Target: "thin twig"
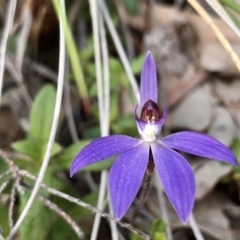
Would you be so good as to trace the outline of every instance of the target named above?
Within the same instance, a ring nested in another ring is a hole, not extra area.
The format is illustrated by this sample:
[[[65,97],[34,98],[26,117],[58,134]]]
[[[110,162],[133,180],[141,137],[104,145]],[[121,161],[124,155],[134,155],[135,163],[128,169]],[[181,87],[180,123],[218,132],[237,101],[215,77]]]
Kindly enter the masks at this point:
[[[6,152],[1,149],[0,150],[0,155],[3,159],[8,165],[13,175],[13,178],[17,178],[19,169],[18,168],[16,164],[15,163]]]
[[[22,71],[22,66],[24,55],[26,48],[27,42],[31,28],[32,22],[32,14],[30,6],[28,9],[27,7],[25,18],[23,22],[23,24],[20,31],[19,31],[17,44],[16,59],[16,67],[18,72],[21,73]]]
[[[11,190],[10,199],[9,207],[8,209],[8,213],[9,225],[10,229],[12,229],[14,225],[13,218],[14,207],[15,203],[17,190],[19,189],[20,181],[20,177],[18,176],[15,180],[15,181]]]
[[[218,28],[207,12],[204,9],[196,0],[188,0],[188,1],[192,6],[205,21],[211,28],[215,34],[218,39],[225,49],[229,54],[239,71],[240,71],[240,60],[237,54],[235,53],[230,44],[226,38]]]
[[[82,239],[84,236],[84,234],[80,228],[74,220],[65,212],[54,203],[49,200],[41,195],[37,195],[37,196],[45,205],[56,213],[64,219],[73,229],[79,238]]]
[[[8,71],[14,80],[18,84],[19,88],[20,91],[22,95],[25,100],[25,101],[29,108],[31,108],[32,102],[32,100],[29,93],[28,92],[23,82],[22,74],[15,68],[12,61],[7,56],[6,59],[5,65],[8,70]]]
[[[4,182],[0,185],[0,196],[2,193],[6,188],[11,181],[12,180],[8,180]]]
[[[194,235],[197,240],[204,240],[204,238],[195,220],[193,213],[192,213],[189,218],[189,223],[191,227],[191,228],[193,231]]]
[[[60,112],[61,104],[63,89],[64,82],[65,52],[65,43],[62,22],[61,18],[59,19],[60,25],[60,44],[59,65],[58,85],[57,90],[56,103],[54,111],[53,121],[49,139],[47,146],[47,148],[39,174],[32,192],[28,201],[20,216],[12,230],[11,230],[9,235],[6,240],[9,240],[13,238],[21,224],[27,215],[33,203],[45,174],[49,161],[54,141],[56,133],[59,116]],[[64,0],[61,0],[61,4],[64,9],[65,9],[65,7]]]
[[[17,0],[10,0],[8,3],[7,11],[6,15],[6,19],[3,30],[2,40],[0,46],[0,107],[1,105],[1,99],[3,82],[3,78],[5,63],[4,65],[6,52],[7,43],[10,32],[12,28],[15,12]]]
[[[126,228],[132,232],[141,236],[146,240],[150,240],[151,239],[150,236],[144,233],[138,229],[134,228],[132,225],[124,223],[119,221],[113,216],[107,213],[102,212],[101,210],[90,205],[84,202],[77,198],[73,197],[69,195],[59,191],[46,185],[46,184],[41,183],[41,187],[47,191],[47,192],[64,199],[70,202],[74,203],[91,211],[92,212],[96,212],[100,214],[103,217],[117,222],[121,227]],[[28,172],[24,170],[22,170],[18,173],[22,176],[34,180],[32,181],[36,181],[37,178],[35,176]]]
[[[77,129],[74,120],[72,108],[70,97],[70,87],[68,81],[66,81],[64,85],[64,103],[67,119],[67,121],[71,137],[74,142],[80,141],[79,140],[77,132]],[[67,59],[66,60],[66,74],[64,75],[68,76],[69,70],[69,65]]]
[[[7,176],[11,173],[11,170],[10,169],[0,174],[0,179],[1,179]]]
[[[130,30],[127,24],[126,25],[127,14],[122,2],[120,1],[114,0],[115,6],[116,4],[116,9],[120,18],[122,28],[124,36],[124,38],[126,41],[126,45],[128,56],[131,62],[133,59],[135,54],[134,47],[132,39]]]
[[[29,67],[34,71],[40,75],[47,78],[55,83],[57,83],[58,75],[53,70],[46,66],[40,63],[36,62],[35,62],[31,59],[29,59],[25,57],[24,60],[24,64],[26,64],[28,68]]]
[[[38,194],[37,197],[42,203],[57,214],[65,220],[73,229],[78,237],[81,239],[84,237],[84,234],[80,228],[74,220],[64,211],[60,208],[54,203],[40,194]],[[23,185],[30,190],[32,190],[32,187],[28,184],[25,182],[24,181]]]
[[[107,25],[117,50],[123,65],[129,80],[135,97],[138,103],[140,103],[140,97],[139,88],[137,84],[136,80],[133,74],[130,64],[128,60],[125,52],[120,41],[120,39],[117,33],[112,20],[106,6],[105,2],[101,0],[98,1],[100,2],[99,6],[101,6],[101,10],[102,12]]]
[[[42,76],[50,80],[54,83],[56,84],[57,82],[58,76],[56,72],[55,72],[47,66],[44,65],[38,62],[33,61],[33,59],[29,59],[29,58],[25,56],[23,60],[24,67],[28,69],[30,68],[31,70],[35,72],[41,76]],[[14,55],[9,52],[7,52],[7,56],[10,60],[11,62],[15,61],[15,55]]]

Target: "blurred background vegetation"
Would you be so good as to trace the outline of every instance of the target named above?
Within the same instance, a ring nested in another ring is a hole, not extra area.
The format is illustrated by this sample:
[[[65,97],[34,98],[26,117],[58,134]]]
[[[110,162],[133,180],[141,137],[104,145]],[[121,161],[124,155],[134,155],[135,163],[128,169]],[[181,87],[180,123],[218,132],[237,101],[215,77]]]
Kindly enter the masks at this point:
[[[99,120],[98,89],[96,79],[94,40],[89,2],[84,0],[66,0],[66,15],[58,0],[18,0],[12,28],[7,44],[0,113],[0,148],[9,154],[20,169],[24,169],[37,176],[45,154],[52,125],[56,96],[59,50],[59,15],[63,22],[67,51],[64,92],[57,132],[48,168],[44,178],[44,183],[94,206],[97,205],[101,171],[109,169],[114,158],[86,168],[70,179],[69,168],[73,159],[82,148],[92,140],[100,136],[101,132]],[[130,63],[130,67],[138,84],[145,52],[151,49],[156,59],[160,87],[159,91],[160,105],[166,104],[170,110],[169,119],[162,134],[183,130],[192,130],[210,134],[232,148],[239,160],[240,155],[240,74],[234,63],[216,37],[212,30],[186,0],[143,1],[131,0],[116,0],[104,1],[109,12],[113,23]],[[197,187],[196,203],[194,213],[205,239],[240,239],[240,170],[227,165],[190,156],[186,156],[196,173]],[[138,135],[133,116],[133,109],[136,102],[132,88],[120,57],[107,25],[105,24],[108,53],[110,88],[110,103],[109,124],[110,134],[126,134],[134,137]],[[36,198],[16,237],[21,240],[69,240],[79,239],[71,226],[58,214],[51,210],[45,202]],[[13,193],[14,183],[10,175],[1,176],[9,167],[0,156],[0,224],[3,237],[9,236],[9,218],[16,222],[30,195],[34,182],[24,179],[21,183],[25,193]],[[123,220],[149,234],[156,240],[167,239],[165,232],[166,224],[162,219],[156,192],[156,185],[152,184],[144,204],[140,205],[137,199]],[[41,190],[41,196],[55,204],[72,218],[82,229],[85,235],[84,239],[90,239],[94,217],[92,212]],[[204,0],[199,0],[201,4],[211,17],[216,25],[230,43],[235,53],[240,55],[240,39]],[[166,199],[166,206],[169,216],[173,239],[182,240],[195,238],[189,225],[182,226]],[[220,5],[237,28],[240,26],[239,18],[240,6],[236,0],[220,0]],[[97,239],[105,240],[112,239],[108,220],[102,219]],[[0,36],[2,37],[9,1],[0,0]],[[119,239],[137,240],[142,238],[120,227],[118,231]]]

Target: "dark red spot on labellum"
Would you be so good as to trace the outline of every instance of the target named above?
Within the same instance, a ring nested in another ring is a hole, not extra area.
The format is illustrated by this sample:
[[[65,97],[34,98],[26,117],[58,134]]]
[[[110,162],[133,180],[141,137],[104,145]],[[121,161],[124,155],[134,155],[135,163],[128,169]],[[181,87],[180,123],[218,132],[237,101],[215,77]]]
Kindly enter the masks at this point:
[[[155,122],[159,120],[160,118],[160,114],[158,106],[154,101],[150,100],[148,100],[144,105],[142,109],[142,111],[140,117],[141,120],[149,122]]]

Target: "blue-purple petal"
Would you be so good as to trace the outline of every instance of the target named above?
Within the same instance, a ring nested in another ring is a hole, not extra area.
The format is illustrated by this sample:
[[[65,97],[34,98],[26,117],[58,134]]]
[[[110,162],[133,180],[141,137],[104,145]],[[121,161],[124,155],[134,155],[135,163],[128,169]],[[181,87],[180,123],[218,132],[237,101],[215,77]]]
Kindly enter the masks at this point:
[[[141,107],[143,107],[145,103],[149,100],[151,100],[157,103],[158,97],[158,91],[157,80],[156,69],[154,60],[153,56],[151,52],[148,52],[146,55],[143,66],[141,74],[140,91],[140,97]]]
[[[151,147],[155,164],[159,175],[163,185],[164,190],[182,222],[186,223],[192,211],[194,203],[196,187],[195,186],[195,181],[194,174],[188,162],[179,154],[173,150],[160,144],[156,143]]]
[[[147,167],[149,156],[149,145],[144,143],[143,143],[135,147],[120,155],[115,161],[112,166],[110,170],[109,177],[109,184],[110,198],[112,205],[114,213],[117,219],[121,219],[128,209],[132,203],[137,194],[142,182]]]
[[[195,132],[188,131],[185,131],[181,132],[175,133],[161,139],[160,138],[160,142],[168,146],[177,150],[195,155],[216,160],[222,161],[233,165],[236,166],[238,165],[237,159],[236,157],[230,149],[220,142],[212,137],[211,137],[207,135]]]
[[[123,135],[111,135],[113,136],[108,136],[100,138],[97,139],[93,141],[88,145],[82,149],[78,155],[75,158],[70,168],[70,175],[73,176],[73,174],[80,170],[89,165],[103,160],[108,158],[126,151],[136,146],[142,142],[141,140],[133,138]]]

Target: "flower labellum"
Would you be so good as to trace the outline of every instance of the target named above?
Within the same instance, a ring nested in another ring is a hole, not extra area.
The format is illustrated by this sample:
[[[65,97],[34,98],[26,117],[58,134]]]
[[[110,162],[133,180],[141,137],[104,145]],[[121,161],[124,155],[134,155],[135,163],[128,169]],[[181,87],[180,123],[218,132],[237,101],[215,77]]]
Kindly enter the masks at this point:
[[[151,52],[148,52],[144,62],[141,75],[140,92],[141,113],[139,118],[137,115],[137,105],[135,108],[134,115],[139,133],[142,138],[138,139],[123,135],[113,135],[96,139],[84,148],[75,158],[71,166],[70,171],[71,176],[78,171],[89,165],[103,160],[113,156],[118,155],[110,170],[109,177],[109,184],[110,198],[116,218],[121,219],[131,205],[139,190],[148,167],[149,159],[153,159],[155,165],[163,186],[165,192],[182,222],[186,223],[192,211],[194,203],[196,189],[194,174],[189,164],[184,157],[174,150],[177,150],[210,159],[225,162],[237,166],[238,164],[237,159],[230,149],[212,137],[197,132],[185,131],[172,134],[166,137],[160,137],[161,129],[167,118],[168,113],[165,106],[161,117],[158,104],[158,89],[155,63]]]

